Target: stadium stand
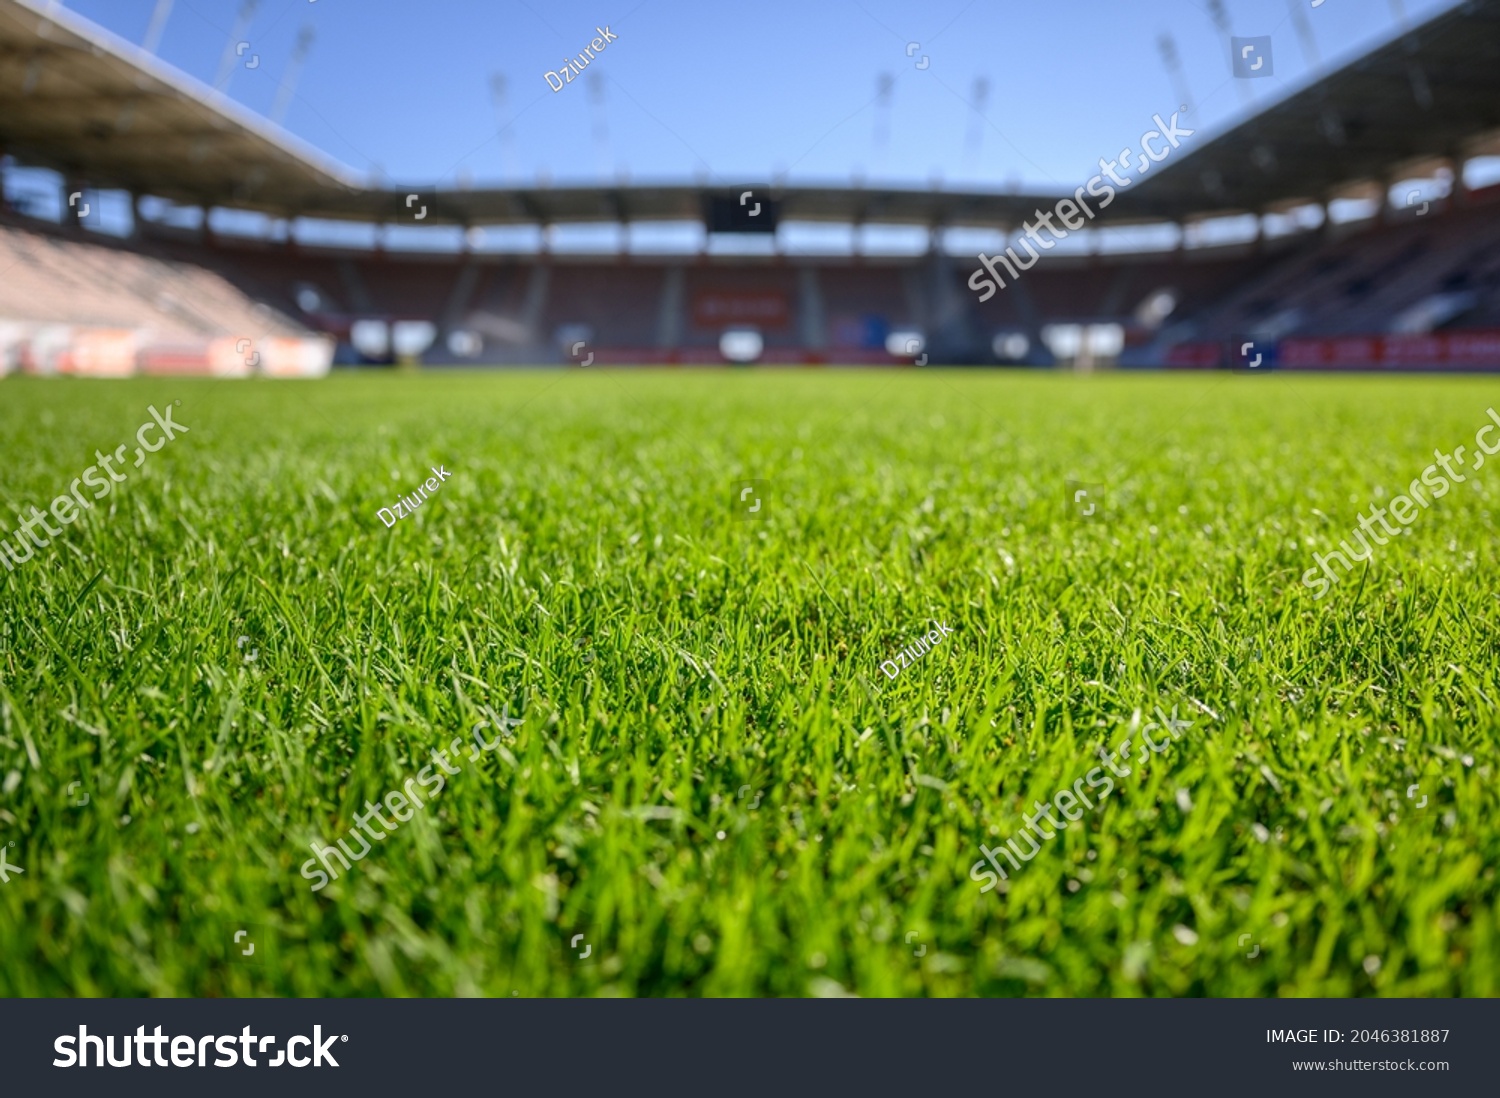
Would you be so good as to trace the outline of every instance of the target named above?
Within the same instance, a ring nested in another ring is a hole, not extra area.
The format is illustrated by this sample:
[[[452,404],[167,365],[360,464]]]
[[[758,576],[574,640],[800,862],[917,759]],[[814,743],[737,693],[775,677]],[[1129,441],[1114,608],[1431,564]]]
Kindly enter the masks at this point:
[[[554,225],[674,220],[730,229],[741,188],[693,185],[444,189],[370,186],[276,127],[73,13],[32,0],[0,0],[0,148],[16,163],[56,169],[68,188],[115,188],[132,198],[133,228],[123,239],[88,230],[69,209],[62,225],[0,209],[0,370],[115,375],[139,370],[318,376],[332,363],[416,359],[431,364],[510,364],[579,361],[581,346],[599,363],[718,362],[726,331],[755,328],[767,363],[911,363],[918,354],[886,343],[917,332],[931,362],[1050,364],[1055,331],[1112,328],[1118,347],[1099,356],[1124,366],[1229,367],[1247,343],[1282,368],[1500,368],[1500,188],[1471,192],[1463,187],[1465,161],[1500,154],[1500,0],[1467,0],[1176,157],[1100,213],[1100,225],[1189,227],[1209,219],[1317,207],[1320,225],[1225,246],[1048,256],[984,304],[966,284],[975,259],[942,250],[945,232],[971,227],[1009,234],[1056,196],[868,188],[743,186],[766,197],[772,221],[922,227],[932,242],[925,254],[893,256],[712,253],[599,255],[388,250],[381,228],[410,220],[405,196],[420,192],[428,226]],[[264,239],[169,227],[140,215],[145,195],[203,209],[247,209],[287,223],[307,216],[377,227],[374,248],[312,246],[285,229]],[[1389,202],[1391,185],[1444,165],[1454,193],[1420,213]],[[1339,224],[1328,215],[1335,201],[1358,193],[1382,196],[1372,216]],[[133,155],[122,134],[150,134],[153,156]]]
[[[1175,364],[1220,364],[1210,351],[1241,337],[1268,345],[1290,338],[1312,339],[1354,336],[1423,335],[1445,330],[1485,333],[1500,329],[1500,187],[1467,195],[1467,206],[1396,225],[1377,224],[1341,239],[1316,238],[1258,265],[1240,284],[1172,329],[1160,350],[1178,349]],[[1381,360],[1366,365],[1395,365]]]
[[[332,342],[277,311],[200,262],[187,262],[104,238],[80,240],[54,226],[21,225],[9,218],[0,221],[0,269],[23,276],[0,279],[0,357],[9,369],[90,376],[121,376],[136,372],[198,372],[226,376],[248,374],[258,354],[268,373],[321,375],[331,361]],[[240,352],[233,348],[244,340],[249,342]]]
[[[554,264],[544,306],[540,309],[539,334],[543,340],[569,329],[586,329],[588,344],[613,348],[656,348],[671,335],[660,331],[660,303],[671,271],[659,265],[633,265],[615,268],[596,264]],[[525,298],[521,298],[522,309],[508,315],[523,319]]]

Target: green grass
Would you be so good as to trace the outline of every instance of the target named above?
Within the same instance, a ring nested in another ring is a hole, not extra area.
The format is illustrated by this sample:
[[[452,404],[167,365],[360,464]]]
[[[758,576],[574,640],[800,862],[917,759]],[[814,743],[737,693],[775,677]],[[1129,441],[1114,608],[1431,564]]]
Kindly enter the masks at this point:
[[[1494,380],[1167,376],[1078,378],[973,372],[580,372],[340,378],[311,383],[0,382],[0,515],[50,500],[166,401],[189,429],[15,575],[0,571],[0,835],[22,873],[0,887],[0,995],[1493,995],[1500,991],[1496,678],[1500,577],[1491,471],[1473,475],[1320,602],[1299,581],[1313,554],[1348,536],[1358,513],[1473,436],[1499,395]],[[1195,727],[989,894],[968,877],[980,844],[1020,830],[1026,806],[1085,775],[1140,709],[1191,715]],[[312,839],[344,835],[361,805],[415,777],[434,751],[505,705],[525,722],[349,872],[317,894],[299,873]],[[387,530],[375,514],[441,462],[454,476],[413,516]],[[893,682],[877,668],[933,618],[955,633]],[[1106,486],[1108,521],[1076,522],[1064,504],[1068,479]],[[759,516],[736,521],[730,484],[754,477],[772,482]]]

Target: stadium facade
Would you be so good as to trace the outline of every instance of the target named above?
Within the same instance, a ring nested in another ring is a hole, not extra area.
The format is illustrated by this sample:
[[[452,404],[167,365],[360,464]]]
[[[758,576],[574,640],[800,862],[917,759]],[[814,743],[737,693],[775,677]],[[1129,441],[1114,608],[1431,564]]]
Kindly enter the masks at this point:
[[[151,373],[320,376],[335,362],[411,360],[432,364],[686,364],[736,361],[778,364],[1073,364],[1184,368],[1500,370],[1500,185],[1470,189],[1466,167],[1500,151],[1500,0],[1472,0],[1435,16],[1222,133],[1196,137],[1101,211],[1087,247],[1049,252],[1033,270],[981,303],[967,284],[977,249],[955,245],[965,234],[1007,239],[1058,195],[862,187],[799,187],[770,182],[485,189],[374,185],[240,106],[80,17],[36,0],[0,0],[0,152],[13,164],[56,171],[64,198],[62,223],[13,206],[0,212],[0,370],[103,376]],[[585,225],[623,241],[638,224],[691,226],[694,242],[678,252],[562,250],[558,235]],[[840,226],[856,241],[867,226],[903,227],[915,245],[898,254],[786,248],[788,226]],[[92,229],[90,199],[106,191],[128,196],[129,226],[118,235]],[[313,243],[306,225],[345,225],[360,243]],[[487,232],[531,236],[527,250],[489,250]],[[421,229],[434,243],[391,247],[392,233]],[[1214,244],[1216,226],[1240,226],[1231,242]],[[1166,241],[1121,248],[1108,240]]]

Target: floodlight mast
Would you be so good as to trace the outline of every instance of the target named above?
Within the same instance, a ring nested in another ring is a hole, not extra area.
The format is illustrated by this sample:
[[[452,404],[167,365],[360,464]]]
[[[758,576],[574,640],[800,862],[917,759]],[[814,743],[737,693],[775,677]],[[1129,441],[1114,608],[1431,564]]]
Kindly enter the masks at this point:
[[[492,104],[495,112],[497,129],[501,147],[502,175],[503,182],[508,185],[520,185],[520,174],[515,161],[514,130],[507,113],[508,80],[505,74],[498,72],[491,74],[490,85]]]
[[[234,74],[239,56],[237,48],[249,26],[259,5],[259,0],[244,0],[226,45],[214,83],[215,90],[226,95]]]
[[[1181,63],[1180,55],[1174,39],[1170,32],[1165,32],[1158,37],[1158,47],[1162,61],[1181,103],[1189,117],[1195,117],[1193,97]]]
[[[311,25],[304,25],[300,31],[270,115],[270,120],[278,125],[283,123],[291,104],[302,69],[315,37],[314,31]]]
[[[164,33],[165,27],[173,6],[174,0],[157,0],[153,15],[142,43],[142,48],[146,53],[155,55],[158,49]]]

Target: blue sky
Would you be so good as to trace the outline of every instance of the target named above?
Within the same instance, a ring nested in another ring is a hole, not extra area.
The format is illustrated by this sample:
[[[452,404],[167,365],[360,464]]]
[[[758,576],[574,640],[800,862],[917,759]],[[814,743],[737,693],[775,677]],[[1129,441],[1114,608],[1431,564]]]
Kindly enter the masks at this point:
[[[228,94],[254,111],[269,114],[300,27],[310,24],[317,35],[285,122],[290,130],[359,172],[378,168],[394,183],[451,185],[466,177],[478,184],[591,182],[626,170],[632,180],[762,180],[784,171],[793,183],[847,183],[856,171],[869,181],[988,189],[1011,185],[1063,192],[1097,171],[1096,160],[1140,136],[1153,113],[1174,111],[1183,98],[1163,68],[1157,40],[1170,33],[1182,61],[1200,135],[1221,128],[1309,79],[1311,69],[1290,10],[1303,10],[1325,67],[1345,61],[1395,33],[1397,6],[1413,21],[1451,4],[1448,0],[1247,0],[1224,0],[1234,35],[1272,35],[1274,76],[1256,80],[1231,79],[1228,44],[1214,27],[1209,0],[589,0],[263,0],[243,36],[257,69],[235,68]],[[211,84],[243,0],[175,0],[159,53],[166,61]],[[139,44],[157,0],[66,0],[65,6]],[[542,75],[585,47],[606,23],[618,37],[588,70],[601,76],[602,108],[585,79],[553,92]],[[496,72],[506,76],[510,138],[500,139],[490,81]],[[876,82],[890,74],[889,110],[882,112]],[[982,112],[974,109],[975,81],[989,81]]]

